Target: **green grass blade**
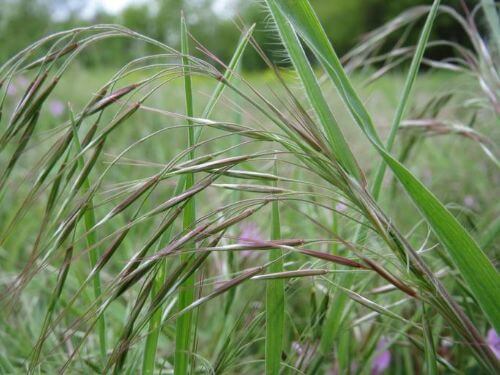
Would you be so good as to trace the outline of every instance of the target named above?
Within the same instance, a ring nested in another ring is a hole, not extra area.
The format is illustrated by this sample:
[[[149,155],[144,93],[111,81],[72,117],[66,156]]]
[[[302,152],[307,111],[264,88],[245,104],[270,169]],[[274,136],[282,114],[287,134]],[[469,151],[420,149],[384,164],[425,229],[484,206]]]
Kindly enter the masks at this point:
[[[284,333],[284,307],[285,302],[284,289],[284,279],[275,279],[266,281],[266,331],[265,354],[265,362],[266,374],[271,375],[279,375]],[[281,238],[280,227],[281,229],[278,201],[274,200],[272,203],[272,208],[271,239],[276,240]],[[272,263],[267,270],[271,273],[282,272],[283,268],[282,249],[274,249],[270,251],[269,259]]]
[[[347,170],[359,180],[364,179],[358,165],[324,97],[314,72],[310,64],[299,40],[295,32],[291,26],[286,20],[277,7],[275,0],[266,0],[269,8],[277,26],[282,41],[300,78],[308,97],[309,101],[314,109],[330,143],[333,152],[345,169]]]
[[[351,83],[308,1],[304,0],[289,1],[276,0],[281,10],[296,30],[303,38],[315,54],[329,75],[358,125],[391,169],[426,220],[436,236],[447,251],[482,309],[496,330],[500,330],[500,309],[497,302],[500,298],[500,279],[492,264],[471,236],[456,219],[432,193],[400,163],[386,151],[376,131],[370,116]]]
[[[382,153],[385,160],[417,207],[430,225],[434,233],[446,249],[454,262],[471,291],[472,295],[476,298],[480,306],[496,330],[500,329],[500,312],[498,302],[500,295],[500,279],[491,262],[471,236],[458,221],[430,191],[417,179],[412,175],[410,171],[387,153]]]
[[[415,55],[412,60],[411,66],[404,85],[403,92],[396,111],[391,127],[390,133],[386,145],[387,150],[391,150],[398,129],[407,107],[408,100],[414,81],[415,81],[432,25],[438,10],[439,1],[436,1],[428,16],[423,30],[420,36]],[[342,322],[347,301],[347,296],[343,293],[336,292],[334,299],[336,303],[330,310],[327,316],[325,334],[322,335],[320,348],[323,353],[327,353],[332,348],[335,337]],[[380,191],[386,168],[386,164],[382,161],[376,173],[372,189],[373,195],[376,201],[380,195]],[[353,274],[349,274],[344,277],[345,285],[351,285],[353,281]],[[357,239],[365,237],[366,231],[364,226],[357,235]]]
[[[192,312],[190,311],[180,316],[176,323],[175,357],[174,358],[174,373],[181,375],[189,373],[189,355],[192,345]],[[187,116],[193,117],[193,100],[188,56],[189,52],[188,45],[188,33],[184,17],[182,15],[181,20],[181,49],[183,56],[182,60],[184,73],[184,85]],[[194,287],[195,278],[192,274],[183,284],[178,297],[178,309],[180,311],[193,303],[195,298]],[[184,229],[190,228],[196,220],[195,203],[193,196],[187,203],[184,209],[183,223]],[[194,128],[191,126],[188,129],[188,147],[192,147],[195,143]],[[186,176],[186,182],[185,189],[191,188],[194,184],[194,174],[189,172]],[[194,158],[194,149],[191,149],[189,156],[190,160]],[[185,254],[181,256],[181,261],[186,261],[189,256]],[[188,119],[188,126],[193,124]]]
[[[266,1],[280,33],[281,39],[301,80],[311,104],[315,110],[322,125],[326,133],[335,155],[339,155],[339,159],[345,168],[360,180],[362,179],[361,173],[354,157],[322,93],[315,75],[305,54],[301,44],[295,32],[284,16],[277,7],[276,0],[268,0]],[[335,298],[336,303],[334,307],[329,308],[326,320],[324,333],[321,337],[320,351],[325,354],[331,350],[340,325],[341,319],[344,314],[344,307],[349,300],[346,294],[337,292]],[[334,214],[333,220],[335,227],[337,219]],[[351,275],[345,277],[352,279]]]
[[[150,321],[148,334],[145,345],[145,349],[143,361],[142,373],[145,375],[151,375],[154,373],[155,365],[156,352],[161,326],[162,309],[158,309],[152,316]],[[153,298],[158,292],[166,279],[166,264],[161,264],[152,287],[152,294]]]
[[[158,340],[162,313],[160,308],[152,316],[149,328],[149,333],[146,342],[143,363],[143,374],[153,374]],[[256,25],[254,25],[247,30],[240,40],[230,61],[227,69],[224,75],[225,80],[230,80],[234,71],[240,62],[246,47]],[[225,87],[224,83],[218,82],[203,112],[203,118],[209,118],[211,114],[222,94]],[[153,288],[153,293],[156,293],[160,289],[164,282],[166,277],[166,272],[165,267],[161,267],[157,275]],[[183,175],[180,178],[175,191],[174,196],[180,195],[184,189],[187,176]],[[196,143],[201,135],[201,127],[194,128],[194,136]],[[163,240],[167,242],[169,237],[170,230],[166,233]]]
[[[427,309],[422,302],[422,315],[424,334],[424,347],[426,363],[426,373],[430,375],[434,375],[438,374],[436,353],[429,319],[429,315]]]
[[[333,347],[335,339],[337,338],[341,327],[347,313],[349,304],[351,303],[347,294],[336,288],[333,299],[336,304],[332,304],[327,312],[327,316],[324,325],[323,333],[321,336],[319,348],[321,354],[325,355],[331,351]],[[349,287],[353,284],[355,275],[354,273],[349,273],[341,279],[343,284],[344,285],[348,285]]]
[[[100,256],[98,248],[94,248],[97,241],[96,231],[91,230],[97,223],[94,212],[92,198],[89,198],[88,205],[84,213],[84,222],[87,233],[86,239],[87,247],[92,250],[89,253],[90,268],[94,269]],[[103,313],[98,319],[97,323],[100,351],[102,363],[105,364],[107,355],[106,342],[106,325]],[[92,281],[94,292],[94,297],[98,300],[102,293],[100,275],[97,271]],[[80,154],[82,149],[79,140],[74,118],[70,110],[71,117],[71,121],[73,132],[73,139],[77,153]],[[86,176],[82,184],[82,188],[84,192],[89,191],[91,187],[91,184],[88,176]],[[79,168],[83,170],[84,166],[83,156],[80,156],[78,160]]]
[[[439,8],[440,1],[436,0],[433,5],[429,13],[419,39],[404,85],[403,89],[391,126],[390,132],[386,144],[386,148],[387,152],[390,152],[392,148],[401,122],[408,106],[408,103],[411,90],[416,79],[433,24]],[[382,161],[377,170],[372,189],[372,193],[375,199],[378,199],[386,169],[386,164]]]
[[[242,57],[248,43],[252,35],[255,28],[255,24],[249,28],[240,40],[224,74],[224,80],[219,81],[212,94],[203,112],[202,117],[205,118],[209,118],[215,106],[222,94],[226,86],[223,81],[228,81],[230,80]],[[200,136],[202,128],[198,127],[195,130],[195,140],[198,140]]]
[[[339,59],[330,43],[328,38],[311,6],[307,0],[297,0],[293,1],[279,0],[275,0],[277,5],[298,34],[303,38],[319,60],[334,83],[342,98],[346,103],[356,122],[380,144],[381,143],[370,116],[364,106],[361,100],[352,86],[346,73],[345,72]]]
[[[224,313],[226,317],[228,317],[232,306],[236,296],[236,289],[231,289],[228,293],[224,309]],[[234,252],[228,252],[227,257],[227,266],[229,273],[236,272],[236,265]],[[236,111],[234,115],[234,124],[242,124],[242,114],[240,111]],[[237,93],[233,91],[232,93],[233,99],[237,106],[242,106],[242,99]],[[239,191],[234,191],[234,200],[239,202],[242,198],[242,193]],[[237,134],[233,140],[233,145],[236,146],[241,143],[241,135]],[[232,323],[230,319],[225,319],[223,324],[227,327],[231,327]],[[238,73],[241,74],[241,63],[235,67]],[[231,155],[233,156],[237,156],[237,149],[234,149]],[[234,178],[231,180],[235,183],[238,183],[238,178]],[[225,335],[220,335],[221,340],[224,339]]]
[[[33,350],[29,366],[29,373],[34,373],[35,367],[38,363],[42,347],[52,320],[52,316],[65,284],[71,264],[73,251],[73,247],[69,247],[66,251],[65,257],[62,265],[59,271],[56,285],[51,295],[38,340]]]

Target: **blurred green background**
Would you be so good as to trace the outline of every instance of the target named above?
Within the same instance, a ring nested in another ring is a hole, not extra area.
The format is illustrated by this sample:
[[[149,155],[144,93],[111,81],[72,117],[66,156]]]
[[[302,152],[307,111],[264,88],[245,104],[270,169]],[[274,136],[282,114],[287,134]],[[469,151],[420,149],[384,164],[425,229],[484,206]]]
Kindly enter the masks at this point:
[[[242,19],[245,24],[257,23],[256,38],[263,49],[277,62],[286,63],[280,60],[280,47],[269,31],[269,18],[257,0],[154,0],[146,1],[106,0],[120,7],[120,11],[109,12],[102,6],[103,0],[0,0],[0,63],[23,47],[49,33],[78,26],[100,23],[117,23],[154,38],[165,42],[174,47],[178,46],[179,13],[184,10],[192,34],[206,47],[224,61],[229,59],[240,34],[234,20]],[[345,53],[359,41],[362,35],[396,16],[409,7],[419,5],[429,5],[431,1],[419,0],[311,0],[328,34],[340,54]],[[120,65],[141,53],[148,53],[143,44],[119,38],[106,42],[106,49],[88,51],[83,62],[87,66],[99,65]],[[448,16],[440,15],[433,30],[435,37],[466,44],[465,35],[456,22],[452,22]],[[243,61],[243,70],[260,70],[266,67],[254,51],[249,50]],[[477,1],[445,0],[441,2],[462,12],[463,3],[472,9]],[[438,59],[448,57],[452,52],[443,47],[429,51]],[[416,39],[419,26],[409,30],[410,39]],[[388,41],[387,49],[395,44]]]

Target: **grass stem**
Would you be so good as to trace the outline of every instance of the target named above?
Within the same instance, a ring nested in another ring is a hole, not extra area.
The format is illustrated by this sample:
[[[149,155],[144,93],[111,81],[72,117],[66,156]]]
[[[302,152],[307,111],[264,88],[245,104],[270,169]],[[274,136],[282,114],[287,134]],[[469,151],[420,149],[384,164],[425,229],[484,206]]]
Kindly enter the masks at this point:
[[[183,375],[189,373],[189,353],[191,349],[192,339],[192,319],[193,313],[189,311],[178,318],[176,322],[176,336],[175,347],[174,370],[175,374]],[[184,17],[182,15],[181,20],[181,46],[184,75],[184,85],[186,108],[186,113],[188,117],[193,117],[193,100],[188,55],[189,51],[188,44],[188,33]],[[193,303],[195,297],[194,288],[195,276],[191,275],[183,284],[179,293],[178,302],[179,312]],[[187,203],[184,209],[183,225],[186,230],[192,227],[196,219],[195,202],[193,197]],[[192,147],[195,143],[194,128],[191,126],[188,129],[188,147]],[[194,174],[189,172],[186,176],[186,182],[185,189],[191,188],[194,184]],[[194,149],[189,152],[189,159],[194,159]],[[181,261],[186,261],[190,255],[181,255]],[[188,119],[188,126],[193,124]]]
[[[266,331],[265,354],[265,362],[266,374],[271,375],[277,375],[280,371],[281,355],[283,343],[284,331],[285,295],[284,294],[284,279],[276,279],[266,281]],[[271,240],[277,240],[281,238],[281,227],[278,200],[272,201],[271,232]],[[272,263],[268,269],[270,273],[283,272],[283,255],[281,249],[274,249],[270,251],[269,258]],[[275,161],[275,175],[277,175],[277,167]],[[274,182],[275,188],[278,184]]]

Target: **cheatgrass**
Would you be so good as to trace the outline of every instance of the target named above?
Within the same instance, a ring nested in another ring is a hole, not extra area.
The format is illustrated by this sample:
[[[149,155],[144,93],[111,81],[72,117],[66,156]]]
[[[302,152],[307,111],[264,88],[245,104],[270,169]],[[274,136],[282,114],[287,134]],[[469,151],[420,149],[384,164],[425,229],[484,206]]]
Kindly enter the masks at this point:
[[[499,174],[497,156],[499,30],[495,4],[485,0],[464,16],[439,2],[412,9],[368,35],[343,59],[339,58],[308,1],[265,0],[270,31],[282,46],[288,65],[278,67],[253,39],[254,26],[237,25],[242,34],[230,62],[223,62],[197,42],[182,14],[179,18],[180,51],[118,25],[97,25],[55,33],[27,47],[0,66],[0,253],[2,266],[0,373],[271,373],[498,373],[499,279],[494,263],[500,229],[495,194]],[[88,47],[104,48],[109,38],[128,38],[156,49],[156,54],[138,57],[110,75],[82,70],[77,63]],[[461,24],[472,46],[430,39],[434,20],[444,15]],[[238,69],[244,52],[253,47],[269,67],[267,77],[251,77]],[[405,32],[391,51],[378,54],[389,35],[420,20],[418,45],[405,47]],[[457,60],[429,61],[424,52],[443,44],[457,49]],[[393,96],[384,106],[369,102],[366,86],[374,94]],[[30,81],[16,97],[8,88],[22,79]],[[476,28],[478,13],[485,19],[487,38]],[[453,200],[458,185],[466,193],[462,206]],[[421,168],[426,165],[442,184],[431,182]],[[423,64],[452,73],[421,72]],[[449,90],[424,87],[432,79]],[[479,203],[470,190],[490,201]],[[397,82],[389,91],[383,82]],[[462,85],[468,85],[469,95],[463,95]],[[402,73],[389,75],[397,65]]]

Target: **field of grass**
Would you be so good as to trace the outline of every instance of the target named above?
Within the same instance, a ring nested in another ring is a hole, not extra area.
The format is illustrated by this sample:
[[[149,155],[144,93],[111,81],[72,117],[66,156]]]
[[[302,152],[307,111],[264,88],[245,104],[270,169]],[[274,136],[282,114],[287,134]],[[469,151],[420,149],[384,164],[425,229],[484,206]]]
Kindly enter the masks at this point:
[[[483,95],[476,78],[464,73],[420,70],[390,154],[407,168],[389,168],[377,195],[369,192],[384,156],[360,112],[367,110],[382,141],[387,139],[408,78],[405,65],[368,84],[372,68],[349,73],[349,83],[363,102],[357,108],[324,69],[316,68],[320,89],[345,138],[350,152],[342,153],[315,115],[319,108],[303,85],[308,80],[288,67],[276,72],[243,73],[239,77],[214,79],[196,59],[173,57],[171,67],[153,66],[118,79],[115,86],[98,98],[102,85],[111,80],[116,71],[106,68],[89,70],[74,62],[39,107],[33,108],[51,81],[23,108],[23,96],[40,71],[0,72],[11,79],[2,102],[0,157],[2,172],[0,194],[0,373],[159,373],[338,374],[494,373],[498,368],[498,338],[492,326],[498,322],[498,302],[483,303],[494,291],[481,293],[474,282],[474,246],[486,257],[485,278],[493,270],[493,285],[498,285],[496,266],[499,248],[500,177],[496,155],[500,134],[498,111],[472,102]],[[438,198],[431,202],[405,173],[411,173]],[[211,104],[221,81],[227,85],[212,111]],[[133,88],[112,102],[105,101],[120,89]],[[461,225],[450,223],[444,212],[450,212]],[[299,16],[295,27],[307,37]],[[351,153],[359,168],[348,164]],[[460,263],[460,251],[471,265]],[[186,70],[191,64],[192,80]],[[147,93],[147,99],[134,106]],[[119,117],[132,110],[130,117]]]

